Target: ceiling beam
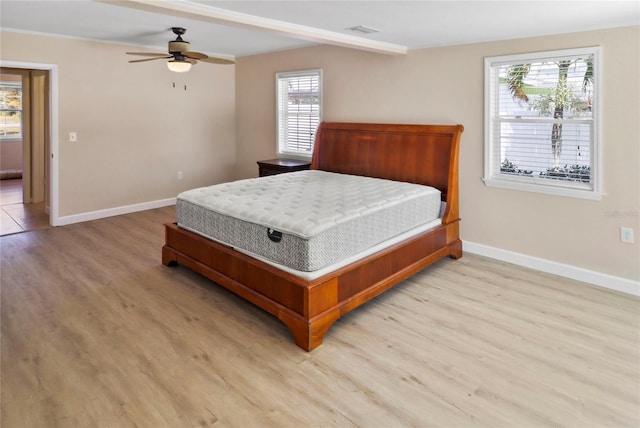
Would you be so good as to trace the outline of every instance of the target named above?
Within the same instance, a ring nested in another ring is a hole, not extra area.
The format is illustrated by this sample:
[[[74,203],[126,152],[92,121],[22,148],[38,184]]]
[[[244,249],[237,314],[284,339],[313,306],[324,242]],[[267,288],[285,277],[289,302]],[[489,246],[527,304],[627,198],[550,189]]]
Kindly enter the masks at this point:
[[[159,13],[167,14],[219,24],[237,26],[268,31],[284,36],[316,43],[333,45],[391,55],[406,54],[409,49],[405,46],[372,40],[364,38],[271,19],[256,16],[208,6],[202,4],[184,0],[97,0],[106,3]]]

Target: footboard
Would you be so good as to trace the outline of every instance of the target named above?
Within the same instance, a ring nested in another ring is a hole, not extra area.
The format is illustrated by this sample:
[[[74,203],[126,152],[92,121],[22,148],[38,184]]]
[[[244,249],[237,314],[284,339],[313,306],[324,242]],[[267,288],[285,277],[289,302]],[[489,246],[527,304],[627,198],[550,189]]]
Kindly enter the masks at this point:
[[[456,258],[460,256],[458,240],[448,241],[448,227],[442,226],[407,240],[314,280],[306,280],[182,228],[173,223],[169,223],[165,225],[166,242],[162,250],[162,263],[168,266],[181,264],[199,273],[277,317],[290,329],[298,346],[309,351],[321,344],[325,334],[338,318],[438,260],[447,256]]]

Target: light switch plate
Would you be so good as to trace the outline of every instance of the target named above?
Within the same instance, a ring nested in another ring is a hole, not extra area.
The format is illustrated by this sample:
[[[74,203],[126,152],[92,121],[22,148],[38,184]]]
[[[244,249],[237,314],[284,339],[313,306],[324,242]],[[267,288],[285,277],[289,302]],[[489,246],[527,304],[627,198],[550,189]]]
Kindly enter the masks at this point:
[[[620,236],[621,242],[633,244],[634,242],[634,232],[633,228],[627,227],[621,227],[620,230]]]

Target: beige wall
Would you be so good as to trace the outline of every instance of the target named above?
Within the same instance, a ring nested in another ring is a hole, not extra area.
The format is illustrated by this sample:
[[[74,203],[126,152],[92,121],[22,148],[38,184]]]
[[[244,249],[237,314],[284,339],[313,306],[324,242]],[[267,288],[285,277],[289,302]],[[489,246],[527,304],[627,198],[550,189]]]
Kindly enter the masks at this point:
[[[635,27],[556,36],[413,51],[405,56],[387,56],[334,47],[322,46],[238,59],[238,66],[197,65],[186,75],[171,74],[160,61],[129,65],[125,53],[132,47],[7,32],[0,33],[0,59],[9,61],[57,64],[59,76],[59,216],[64,216],[175,197],[180,191],[199,186],[257,175],[257,160],[275,156],[275,72],[322,67],[324,82],[324,120],[427,123],[462,123],[465,127],[461,151],[461,208],[463,240],[634,280],[640,280],[640,171],[640,89],[637,77],[640,73],[640,30]],[[603,46],[603,98],[602,133],[604,198],[598,202],[485,187],[481,179],[483,166],[483,58],[487,56],[597,45]],[[633,226],[637,243],[632,245],[619,243],[619,226]],[[78,132],[79,142],[68,142],[69,131]],[[177,170],[185,173],[182,181],[176,180]]]
[[[323,68],[324,121],[347,121],[423,123],[462,123],[465,127],[461,148],[460,196],[463,240],[633,280],[640,280],[640,216],[640,146],[639,117],[640,33],[638,27],[627,28],[413,51],[405,56],[387,56],[334,47],[322,46],[241,58],[236,67],[236,137],[238,164],[236,178],[257,176],[256,160],[275,156],[275,101],[274,76],[277,71]],[[603,197],[600,202],[486,187],[483,182],[483,57],[579,47],[602,46],[602,100]],[[632,245],[620,243],[619,229],[621,225],[634,227],[636,243]]]
[[[23,170],[22,140],[8,140],[6,141],[0,142],[0,170]]]
[[[230,180],[235,166],[235,67],[198,64],[187,74],[170,73],[161,60],[129,65],[126,51],[139,50],[133,47],[2,31],[0,43],[1,60],[58,65],[59,107],[59,216],[65,216],[171,198],[183,190]],[[68,142],[68,133],[77,132],[78,142]],[[184,180],[177,181],[177,171],[183,171]]]

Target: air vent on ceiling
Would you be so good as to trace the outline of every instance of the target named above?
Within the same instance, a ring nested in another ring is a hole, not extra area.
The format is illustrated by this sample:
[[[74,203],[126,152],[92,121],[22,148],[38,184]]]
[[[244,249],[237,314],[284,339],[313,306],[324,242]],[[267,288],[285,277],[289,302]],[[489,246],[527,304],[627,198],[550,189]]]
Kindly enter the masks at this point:
[[[352,27],[346,28],[346,30],[363,33],[363,34],[367,34],[376,33],[381,31],[370,27],[360,25]]]

